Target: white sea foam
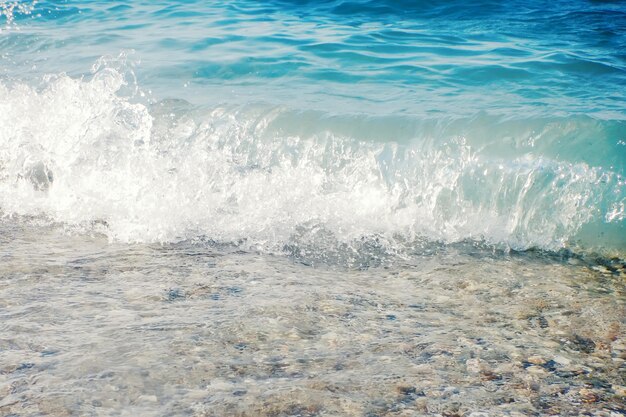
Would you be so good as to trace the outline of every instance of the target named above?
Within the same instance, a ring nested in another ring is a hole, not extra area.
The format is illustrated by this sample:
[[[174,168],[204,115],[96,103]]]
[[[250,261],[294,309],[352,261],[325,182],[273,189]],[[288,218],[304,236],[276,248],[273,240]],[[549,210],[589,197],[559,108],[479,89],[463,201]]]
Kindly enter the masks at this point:
[[[95,229],[118,241],[169,242],[199,237],[268,250],[296,246],[301,252],[323,250],[327,247],[361,248],[365,238],[390,251],[404,250],[409,243],[425,238],[432,241],[455,242],[469,239],[517,249],[538,248],[555,250],[572,245],[599,246],[594,236],[624,226],[624,184],[617,174],[580,162],[569,162],[527,153],[511,158],[493,157],[471,145],[460,135],[440,139],[415,131],[412,141],[380,142],[348,136],[336,124],[356,123],[353,119],[327,121],[279,107],[256,106],[197,109],[183,101],[169,100],[149,105],[120,94],[126,82],[121,72],[104,66],[89,78],[75,79],[63,74],[49,77],[41,90],[22,84],[0,85],[0,206],[4,215],[40,216],[78,228]],[[619,237],[611,249],[621,251]],[[296,136],[289,127],[300,126]]]

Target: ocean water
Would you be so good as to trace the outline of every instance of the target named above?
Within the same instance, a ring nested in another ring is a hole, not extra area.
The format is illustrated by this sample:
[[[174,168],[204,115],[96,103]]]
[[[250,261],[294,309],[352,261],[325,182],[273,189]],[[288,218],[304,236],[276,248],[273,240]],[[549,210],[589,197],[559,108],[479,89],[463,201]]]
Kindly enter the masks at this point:
[[[92,0],[0,1],[0,415],[394,416],[407,415],[624,415],[626,388],[626,7],[622,1],[438,1],[365,0],[101,1]]]

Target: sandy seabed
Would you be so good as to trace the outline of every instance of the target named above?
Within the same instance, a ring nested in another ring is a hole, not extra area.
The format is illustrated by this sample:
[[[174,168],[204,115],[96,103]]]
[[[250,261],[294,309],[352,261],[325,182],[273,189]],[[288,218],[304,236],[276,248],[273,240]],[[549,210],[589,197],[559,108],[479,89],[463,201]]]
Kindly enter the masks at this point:
[[[104,237],[66,234],[58,228],[3,223],[0,241],[0,416],[278,416],[484,416],[567,415],[620,416],[626,414],[626,270],[620,261],[599,263],[534,253],[506,254],[447,247],[403,263],[360,269],[323,265],[311,266],[286,256],[251,253],[199,244],[157,245],[123,245],[108,242]]]

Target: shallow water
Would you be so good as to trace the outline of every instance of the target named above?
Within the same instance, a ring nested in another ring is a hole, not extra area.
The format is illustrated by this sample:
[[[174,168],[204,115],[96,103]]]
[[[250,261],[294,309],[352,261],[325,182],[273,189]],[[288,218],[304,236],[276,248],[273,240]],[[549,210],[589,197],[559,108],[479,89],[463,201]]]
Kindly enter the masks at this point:
[[[175,2],[149,1],[0,1],[0,416],[419,416],[626,415],[626,10],[620,1],[409,2],[397,0]]]
[[[5,415],[94,415],[190,416],[255,415],[345,416],[456,415],[485,412],[494,415],[620,415],[625,412],[625,266],[593,266],[575,258],[564,259],[540,254],[496,254],[480,249],[470,251],[444,247],[409,264],[359,270],[308,266],[289,258],[208,245],[184,243],[163,246],[111,244],[101,237],[69,235],[60,228],[3,225],[0,295],[0,414]]]

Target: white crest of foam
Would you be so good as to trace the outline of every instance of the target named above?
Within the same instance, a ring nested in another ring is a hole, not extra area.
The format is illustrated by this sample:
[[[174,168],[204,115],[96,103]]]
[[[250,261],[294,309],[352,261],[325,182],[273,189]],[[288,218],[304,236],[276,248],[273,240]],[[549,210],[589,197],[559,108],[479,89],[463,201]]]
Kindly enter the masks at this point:
[[[274,250],[295,241],[302,242],[302,234],[331,237],[334,242],[350,243],[372,235],[389,247],[422,237],[447,242],[475,239],[522,249],[530,247],[557,249],[567,245],[585,223],[606,216],[607,222],[620,217],[619,199],[606,214],[599,208],[615,188],[615,180],[596,168],[526,155],[510,160],[491,159],[473,150],[460,136],[445,140],[419,136],[410,144],[365,142],[342,136],[319,125],[303,136],[284,135],[275,121],[286,116],[298,118],[285,109],[263,107],[196,109],[183,102],[165,101],[149,107],[119,94],[127,82],[119,71],[105,67],[96,67],[93,77],[76,79],[63,75],[51,76],[42,90],[21,84],[0,86],[0,206],[4,214],[41,215],[71,225],[95,227],[117,241],[173,241],[200,236]]]

